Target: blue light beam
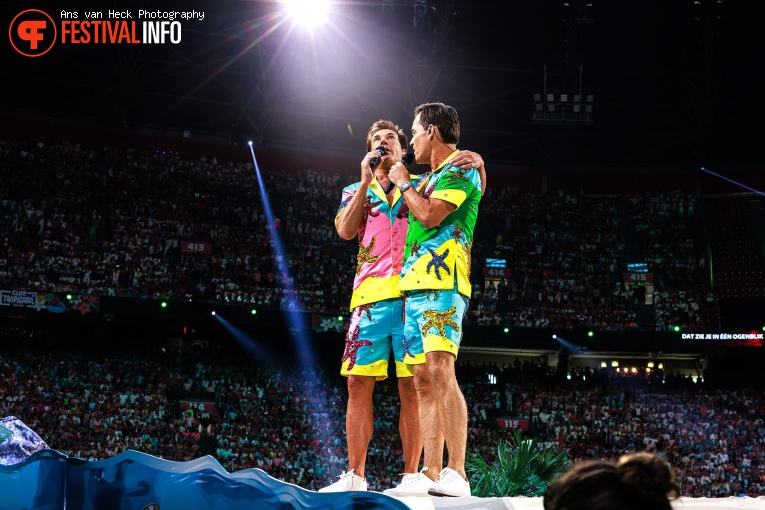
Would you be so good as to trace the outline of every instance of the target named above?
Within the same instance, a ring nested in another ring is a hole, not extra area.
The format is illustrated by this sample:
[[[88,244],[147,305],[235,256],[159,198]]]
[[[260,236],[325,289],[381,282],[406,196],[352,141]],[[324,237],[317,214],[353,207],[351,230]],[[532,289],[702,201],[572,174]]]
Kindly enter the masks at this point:
[[[705,167],[701,167],[701,170],[712,175],[724,180],[762,196],[765,196],[765,193],[745,185],[741,183],[706,169]]]
[[[275,361],[275,356],[265,346],[254,339],[241,330],[237,328],[219,314],[216,314],[215,317],[226,329],[237,342],[250,354],[252,358],[264,364],[273,364]]]
[[[302,368],[307,370],[314,366],[314,358],[307,334],[308,329],[299,307],[295,300],[296,292],[289,279],[290,274],[287,267],[285,253],[275,227],[273,213],[267,196],[266,190],[252,144],[248,144],[251,154],[255,170],[268,227],[273,243],[273,254],[280,273],[289,276],[284,283],[285,296],[287,300],[287,315],[291,330],[295,332],[297,354]]]
[[[557,335],[552,335],[553,340],[554,339],[574,354],[580,354],[585,352],[586,348],[574,344],[564,339]]]

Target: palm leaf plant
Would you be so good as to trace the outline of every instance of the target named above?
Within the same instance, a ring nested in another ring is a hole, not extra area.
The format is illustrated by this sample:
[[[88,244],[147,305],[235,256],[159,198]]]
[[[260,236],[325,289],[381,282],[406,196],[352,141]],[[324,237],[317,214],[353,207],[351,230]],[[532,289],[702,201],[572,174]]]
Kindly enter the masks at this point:
[[[567,453],[556,446],[539,446],[537,438],[523,438],[521,431],[516,430],[511,440],[503,440],[498,443],[496,457],[489,463],[481,455],[468,452],[466,460],[466,470],[470,480],[473,495],[481,497],[499,497],[540,496],[555,477],[567,469],[570,463]]]

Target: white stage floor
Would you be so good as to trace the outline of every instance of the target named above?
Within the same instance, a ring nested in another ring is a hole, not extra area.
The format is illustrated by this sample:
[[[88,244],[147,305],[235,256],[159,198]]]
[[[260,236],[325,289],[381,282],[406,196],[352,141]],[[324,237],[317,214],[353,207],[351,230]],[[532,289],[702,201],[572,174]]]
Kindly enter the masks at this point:
[[[396,498],[414,510],[543,510],[543,498],[479,498],[475,497],[465,498],[415,498]],[[713,510],[736,509],[765,509],[765,497],[756,498],[740,497],[732,497],[728,498],[683,498],[673,501],[673,510]]]

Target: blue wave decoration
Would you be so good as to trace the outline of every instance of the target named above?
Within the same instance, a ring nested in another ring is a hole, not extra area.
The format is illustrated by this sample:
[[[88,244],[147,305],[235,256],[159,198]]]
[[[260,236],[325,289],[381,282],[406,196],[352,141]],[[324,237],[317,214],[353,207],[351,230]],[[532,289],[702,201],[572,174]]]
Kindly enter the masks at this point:
[[[140,452],[129,450],[115,457],[100,461],[88,461],[69,457],[55,450],[46,449],[35,453],[18,464],[0,467],[0,507],[4,510],[63,510],[67,509],[94,510],[191,510],[195,509],[246,510],[330,509],[337,510],[410,510],[407,505],[391,497],[375,492],[318,493],[273,478],[260,469],[249,469],[228,473],[214,458],[207,456],[188,462],[176,462],[165,460]]]

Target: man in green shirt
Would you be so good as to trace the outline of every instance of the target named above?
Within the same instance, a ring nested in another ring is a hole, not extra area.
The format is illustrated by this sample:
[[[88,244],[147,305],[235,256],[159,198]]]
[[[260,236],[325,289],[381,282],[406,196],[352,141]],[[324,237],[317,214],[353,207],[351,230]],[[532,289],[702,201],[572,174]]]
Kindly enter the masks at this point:
[[[409,223],[399,289],[405,292],[404,362],[414,365],[414,374],[420,407],[420,423],[424,446],[423,484],[429,495],[461,497],[470,496],[470,488],[464,469],[467,434],[467,406],[456,379],[454,367],[462,335],[462,321],[470,296],[471,245],[483,186],[482,174],[475,168],[462,168],[449,163],[456,155],[460,132],[458,116],[455,108],[439,103],[426,103],[415,108],[411,142],[416,161],[431,166],[433,172],[413,186],[407,169],[400,163],[391,168],[389,177],[398,187],[409,209]],[[449,453],[448,466],[442,469],[444,440]]]

